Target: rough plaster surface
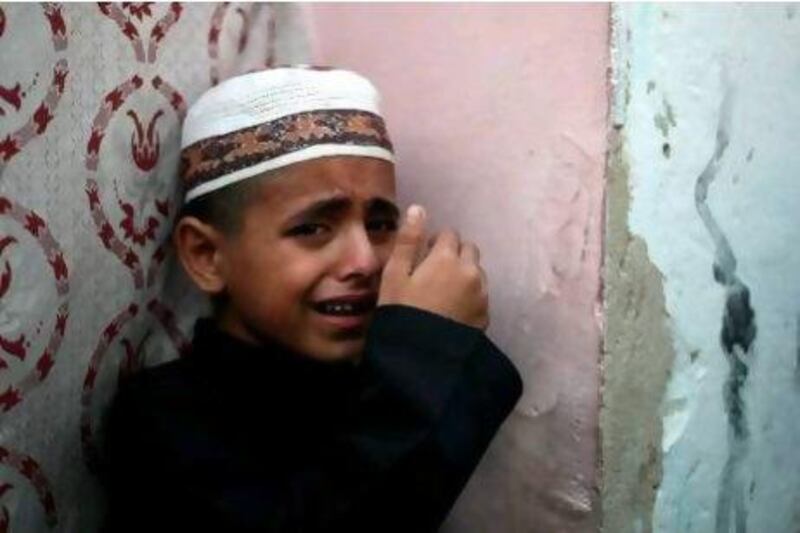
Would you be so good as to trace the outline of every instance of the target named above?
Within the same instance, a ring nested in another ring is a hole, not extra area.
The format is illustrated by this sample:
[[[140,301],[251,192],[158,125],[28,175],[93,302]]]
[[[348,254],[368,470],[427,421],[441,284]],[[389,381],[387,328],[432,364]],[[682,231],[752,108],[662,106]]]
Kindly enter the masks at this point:
[[[618,132],[612,135],[607,174],[607,197],[606,258],[604,267],[606,319],[603,362],[603,403],[600,416],[601,432],[601,489],[603,510],[602,531],[617,533],[652,531],[650,525],[655,496],[661,474],[661,402],[674,356],[668,329],[661,275],[650,261],[646,244],[642,239],[631,234],[628,227],[629,194],[628,185],[629,173],[624,139]]]
[[[614,31],[624,39],[614,67],[623,71],[615,99],[614,121],[624,125],[631,197],[628,230],[646,245],[649,257],[662,276],[671,340],[661,348],[675,350],[668,385],[661,402],[662,473],[651,521],[606,492],[606,516],[622,527],[665,532],[785,532],[800,531],[800,456],[795,449],[800,438],[800,371],[798,367],[798,318],[800,314],[800,269],[798,201],[800,197],[800,153],[797,149],[797,125],[800,120],[800,23],[793,5],[666,5],[620,5]],[[636,462],[604,456],[605,473],[620,469],[620,479],[634,479]],[[604,442],[640,431],[634,418],[618,427],[603,425]],[[658,479],[657,461],[644,477]],[[606,383],[606,398],[616,393],[611,380]]]
[[[452,225],[479,244],[489,276],[493,323],[489,333],[514,360],[524,377],[526,393],[490,448],[443,530],[454,532],[575,532],[596,530],[599,510],[596,480],[600,331],[598,302],[607,103],[606,78],[608,63],[608,6],[522,5],[315,5],[311,7],[318,61],[352,68],[372,77],[383,93],[385,111],[397,150],[400,199],[420,201],[430,209],[433,226]]]

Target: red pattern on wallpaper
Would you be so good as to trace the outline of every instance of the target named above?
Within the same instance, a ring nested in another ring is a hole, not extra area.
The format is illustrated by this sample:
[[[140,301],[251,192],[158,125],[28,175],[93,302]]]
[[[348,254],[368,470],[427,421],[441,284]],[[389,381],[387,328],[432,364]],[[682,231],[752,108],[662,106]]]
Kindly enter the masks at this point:
[[[148,52],[148,62],[153,63],[156,59],[156,55],[158,47],[166,35],[169,30],[180,18],[183,8],[179,2],[174,2],[169,5],[169,10],[156,24],[151,31]]]
[[[64,89],[68,72],[67,59],[61,58],[53,69],[53,78],[49,89],[43,101],[38,105],[27,123],[16,131],[5,136],[0,142],[0,170],[9,161],[22,150],[25,145],[33,138],[44,133],[53,117],[53,113],[59,102]]]
[[[39,246],[42,252],[39,256],[44,258],[51,270],[57,299],[57,306],[52,317],[53,327],[41,353],[35,360],[33,366],[19,379],[11,382],[6,374],[0,373],[0,412],[8,412],[22,401],[26,393],[46,379],[54,363],[64,336],[69,312],[68,298],[69,288],[69,274],[63,251],[50,232],[44,220],[34,212],[5,197],[0,197],[0,216],[7,216],[30,235]],[[31,343],[28,335],[20,331],[18,339],[0,336],[0,368],[7,369],[13,364],[10,359],[3,357],[3,354],[11,355],[21,362],[27,362],[27,351]],[[7,260],[4,264],[4,288],[0,294],[0,299],[7,298],[13,289],[14,272]],[[19,241],[19,238],[6,235],[0,241],[5,243],[4,248]],[[34,261],[36,257],[26,252],[25,256],[27,261]]]
[[[148,17],[153,16],[150,7],[156,2],[122,2],[122,9],[138,20],[142,21],[144,17]]]
[[[62,8],[61,4],[55,3],[42,3],[45,15],[49,23],[52,39],[55,50],[60,51],[65,49],[67,45],[67,34],[65,21],[63,17]]]
[[[133,277],[134,300],[105,327],[94,349],[85,375],[81,399],[80,435],[84,459],[89,469],[95,469],[98,459],[94,435],[94,395],[98,376],[102,371],[108,355],[114,352],[117,363],[117,379],[135,372],[145,363],[147,340],[153,332],[153,327],[143,328],[142,324],[161,325],[173,343],[177,353],[183,353],[186,341],[174,325],[172,312],[165,306],[148,305],[145,317],[139,311],[139,302],[154,290],[168,251],[168,231],[171,221],[173,200],[169,190],[159,194],[160,187],[140,187],[142,196],[127,198],[122,184],[131,180],[155,184],[162,152],[161,127],[167,127],[168,113],[172,114],[173,124],[181,125],[186,113],[186,101],[182,94],[161,75],[155,75],[146,84],[146,71],[135,74],[106,94],[94,119],[87,145],[85,167],[90,174],[86,182],[86,191],[92,218],[103,246],[118,258]],[[130,165],[127,169],[128,180],[118,175],[111,178],[115,202],[118,210],[108,209],[104,202],[104,172],[100,172],[103,156],[104,140],[110,131],[120,131],[127,123],[130,133]],[[141,31],[123,11],[127,11],[140,22],[153,16],[154,6],[125,4],[121,6],[103,5],[101,11],[127,29],[132,41],[137,62],[146,63],[139,46]],[[179,3],[171,3],[152,29],[146,62],[155,62],[158,47],[171,27],[179,21],[183,8]],[[139,109],[134,97],[151,91],[158,96],[154,98],[147,93],[146,101],[160,101],[167,105],[150,110]],[[143,262],[149,255],[146,278]],[[115,224],[111,220],[116,213],[120,218]],[[128,120],[115,121],[117,115]],[[172,134],[180,129],[171,127]]]
[[[94,442],[93,419],[92,406],[96,383],[104,358],[118,335],[126,324],[132,320],[138,313],[138,305],[131,304],[118,314],[105,326],[92,354],[83,382],[81,397],[80,435],[84,461],[91,470],[95,470],[99,462],[98,451]]]
[[[0,466],[14,470],[26,480],[35,491],[44,513],[46,524],[51,528],[55,527],[58,522],[56,506],[50,483],[44,474],[38,462],[29,456],[4,447],[0,445]],[[1,509],[2,513],[0,520],[0,532],[10,530],[10,517],[7,509],[4,505]],[[3,483],[0,487],[0,503],[6,494],[15,488],[11,483]]]
[[[69,269],[61,246],[51,232],[48,222],[35,210],[24,206],[22,201],[0,195],[0,220],[4,221],[0,242],[0,306],[2,313],[18,313],[19,301],[31,300],[27,288],[35,286],[43,293],[51,296],[50,304],[45,309],[39,304],[35,312],[17,317],[15,330],[0,332],[0,416],[5,416],[19,407],[30,393],[45,381],[54,367],[66,330],[69,314]],[[37,55],[39,73],[51,73],[49,83],[39,84],[23,79],[26,75],[11,69],[3,69],[4,84],[0,86],[0,180],[6,180],[8,165],[27,148],[33,146],[33,140],[45,134],[54,120],[67,84],[69,68],[64,52],[67,47],[67,28],[62,5],[55,3],[44,3],[39,6],[30,6],[31,14],[40,9],[42,27],[28,27],[26,22],[26,36],[41,28],[49,35],[55,56]],[[57,524],[56,506],[50,484],[34,458],[13,451],[3,443],[0,449],[0,466],[13,469],[32,485],[39,498],[47,526],[51,528]],[[14,507],[10,508],[4,503],[16,485],[0,478],[0,531],[10,531]],[[0,38],[13,39],[8,30],[21,27],[0,7]],[[41,276],[42,269],[51,279],[33,280],[32,275]],[[14,10],[15,16],[20,16],[20,10]]]
[[[134,76],[111,91],[104,97],[102,106],[95,117],[87,146],[85,165],[90,174],[86,184],[86,191],[90,210],[101,240],[106,249],[112,252],[131,273],[137,290],[144,288],[145,278],[140,252],[134,249],[165,238],[159,236],[169,224],[170,197],[158,197],[147,203],[153,210],[145,217],[137,206],[142,206],[141,198],[130,201],[122,197],[116,180],[114,188],[117,205],[122,218],[116,225],[112,224],[107,210],[103,204],[99,180],[91,177],[97,172],[106,131],[115,114],[121,109],[132,94],[146,86],[139,74]],[[147,177],[155,170],[160,152],[160,138],[157,129],[158,121],[165,113],[160,108],[152,115],[146,129],[139,118],[139,111],[130,108],[126,114],[131,120],[133,130],[131,136],[131,158],[135,167]],[[157,76],[151,82],[150,87],[162,98],[166,99],[170,109],[177,115],[176,120],[180,124],[185,114],[184,98],[170,85]],[[160,266],[163,246],[158,246],[150,257],[151,269],[153,261]],[[117,233],[115,227],[121,230],[121,239]],[[143,221],[137,225],[136,219]]]
[[[274,7],[270,4],[265,5],[255,3],[247,5],[247,9],[238,6],[234,11],[238,16],[234,18],[238,23],[238,33],[237,46],[235,52],[237,58],[243,54],[247,47],[254,22],[263,8],[267,9],[267,47],[265,59],[261,67],[271,67],[275,62],[275,20]],[[230,23],[228,15],[231,2],[224,2],[217,5],[212,15],[208,38],[207,52],[211,61],[210,76],[211,85],[217,85],[221,79],[220,36],[223,32],[226,22]]]
[[[167,34],[170,28],[179,20],[184,7],[176,1],[169,4],[157,4],[152,2],[144,3],[124,3],[99,2],[98,7],[101,13],[116,23],[123,36],[129,41],[133,49],[136,60],[142,63],[151,63],[155,62],[158,47]],[[153,26],[150,32],[146,55],[142,36],[142,27],[153,15],[153,9],[165,7],[167,11]]]
[[[81,398],[80,435],[84,460],[91,471],[98,467],[99,455],[94,436],[95,417],[93,416],[94,398],[98,376],[109,353],[113,351],[119,354],[118,380],[134,373],[144,366],[146,359],[146,343],[155,330],[151,327],[141,331],[141,321],[137,324],[135,320],[139,314],[139,306],[132,303],[110,321],[104,329],[93,351],[83,383]],[[154,319],[152,323],[159,326],[165,330],[176,351],[181,357],[189,352],[190,341],[176,325],[174,313],[158,299],[154,298],[146,306],[150,318]]]
[[[0,134],[0,172],[11,159],[22,151],[23,147],[35,137],[44,133],[52,119],[64,91],[69,70],[67,58],[62,57],[51,67],[52,75],[51,81],[40,103],[34,107],[29,119],[15,131],[4,135]],[[50,34],[55,52],[63,52],[67,45],[66,28],[62,13],[62,8],[59,4],[47,3],[42,5],[43,15],[48,24]],[[21,80],[0,85],[0,118],[7,116],[12,112],[21,112],[24,101],[29,96],[24,93]],[[3,30],[0,34],[1,38],[9,24],[4,10],[1,16]]]
[[[0,256],[2,263],[0,274],[0,302],[6,310],[14,307],[15,287],[23,281],[22,286],[31,286],[27,278],[33,269],[12,267],[44,261],[52,273],[52,285],[55,290],[56,306],[37,317],[26,317],[40,320],[37,325],[24,324],[25,320],[20,320],[20,326],[12,333],[0,333],[0,413],[7,413],[22,403],[27,393],[42,383],[51,371],[65,332],[68,309],[69,276],[66,261],[60,246],[50,231],[47,223],[38,213],[5,196],[0,196],[0,217],[11,222],[12,230],[4,230],[0,238]],[[43,94],[38,104],[30,108],[28,118],[20,117],[22,125],[12,132],[0,135],[0,178],[4,173],[7,165],[35,138],[44,134],[55,117],[55,113],[65,89],[68,71],[67,60],[57,55],[67,47],[66,26],[60,4],[47,3],[40,5],[42,16],[41,20],[51,38],[56,57],[54,66],[44,68],[53,72],[49,84],[37,90]],[[9,114],[22,112],[24,103],[32,99],[35,103],[37,94],[32,88],[22,91],[18,81],[11,90],[3,90],[1,99],[7,105],[1,115],[9,119]],[[6,32],[13,22],[3,10],[0,37],[8,37]],[[49,337],[42,335],[44,324],[49,321],[53,324]],[[41,352],[31,357],[32,347],[42,345]],[[5,72],[1,74],[14,76],[13,72]],[[48,284],[38,284],[44,289]],[[12,261],[12,253],[18,261]]]
[[[79,433],[56,430],[53,435],[64,447],[74,438],[90,471],[98,465],[97,427],[112,390],[121,379],[138,371],[155,356],[186,355],[191,340],[180,328],[174,311],[160,293],[170,249],[169,232],[178,208],[177,151],[180,127],[188,109],[187,95],[196,96],[204,87],[187,87],[186,64],[179,71],[162,59],[164,45],[192,57],[174,35],[190,9],[202,10],[210,41],[195,51],[194,80],[207,80],[208,67],[217,79],[243,71],[242,58],[257,56],[258,64],[272,65],[275,54],[275,20],[272,7],[259,4],[224,4],[212,7],[185,6],[181,3],[128,2],[65,6],[49,2],[30,6],[0,5],[0,47],[19,37],[34,40],[48,53],[32,55],[40,65],[19,58],[0,74],[0,184],[12,180],[0,197],[0,309],[14,311],[14,322],[0,322],[0,415],[17,422],[58,396],[50,374],[58,373],[58,387],[65,387],[65,369],[79,369]],[[35,492],[46,526],[52,529],[59,525],[54,490],[36,458],[17,450],[32,439],[12,431],[0,443],[0,532],[25,530],[27,524],[14,522],[20,500]],[[115,61],[97,77],[88,70],[92,62],[69,64],[66,52],[71,39],[97,39],[97,35],[73,29],[74,16],[104,26],[114,36],[103,43],[106,61],[114,53]],[[83,335],[93,313],[103,312],[85,353],[61,354],[66,334]],[[20,197],[17,180],[28,179],[32,156],[54,194],[41,197],[36,187],[23,189],[30,197]],[[99,281],[115,280],[115,307],[107,311],[103,295],[93,295],[95,264]],[[58,165],[71,159],[63,147],[73,138],[83,176]],[[67,485],[56,457],[41,454],[55,481]],[[76,244],[87,230],[97,246],[87,265],[84,247]],[[84,190],[83,204],[61,205],[63,191]],[[70,306],[70,297],[80,290],[81,297],[98,298],[98,306]],[[74,227],[59,227],[63,208],[75,213]],[[264,23],[270,36],[266,40],[256,31]],[[254,46],[264,47],[262,56]]]
[[[11,89],[0,85],[0,100],[18,112],[22,104],[22,96],[21,85],[18,81]],[[0,116],[6,115],[6,111],[0,105]]]
[[[165,81],[159,76],[155,76],[152,81],[153,88],[160,92],[167,100],[181,122],[182,122],[185,117],[187,110],[187,105],[182,95],[171,85]]]
[[[108,2],[99,2],[98,5],[101,13],[115,22],[124,36],[127,38],[133,48],[137,60],[141,62],[145,62],[145,53],[142,41],[136,26],[135,25],[120,6],[114,3]]]
[[[191,342],[177,326],[174,312],[160,300],[155,298],[148,303],[147,308],[150,313],[155,317],[157,321],[166,331],[173,345],[180,356],[184,356],[189,353],[191,346]]]
[[[156,121],[164,114],[163,110],[158,109],[148,122],[146,132],[137,112],[134,110],[130,110],[125,114],[132,119],[135,129],[131,136],[131,150],[132,158],[137,167],[144,172],[149,172],[154,168],[158,160],[160,149],[160,141],[158,133],[155,129]]]

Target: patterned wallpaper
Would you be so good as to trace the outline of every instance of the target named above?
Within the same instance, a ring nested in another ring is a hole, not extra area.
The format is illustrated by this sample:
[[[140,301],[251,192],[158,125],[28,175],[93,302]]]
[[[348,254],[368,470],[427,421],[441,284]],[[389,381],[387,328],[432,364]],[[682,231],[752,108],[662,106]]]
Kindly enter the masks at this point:
[[[231,75],[275,63],[306,62],[309,46],[301,11],[291,4],[88,3],[0,4],[0,531],[95,531],[103,511],[103,494],[95,476],[103,414],[120,376],[156,362],[180,356],[190,338],[193,321],[204,305],[174,264],[169,246],[169,231],[180,201],[176,178],[181,123],[188,105],[210,86]]]

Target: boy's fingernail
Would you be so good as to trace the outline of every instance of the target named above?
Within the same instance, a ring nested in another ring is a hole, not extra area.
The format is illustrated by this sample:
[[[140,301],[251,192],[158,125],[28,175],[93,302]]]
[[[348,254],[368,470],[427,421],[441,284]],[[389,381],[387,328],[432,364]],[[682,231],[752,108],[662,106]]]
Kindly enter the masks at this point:
[[[414,223],[418,222],[424,218],[425,214],[424,209],[420,206],[415,204],[410,206],[407,211],[407,217],[409,221]]]

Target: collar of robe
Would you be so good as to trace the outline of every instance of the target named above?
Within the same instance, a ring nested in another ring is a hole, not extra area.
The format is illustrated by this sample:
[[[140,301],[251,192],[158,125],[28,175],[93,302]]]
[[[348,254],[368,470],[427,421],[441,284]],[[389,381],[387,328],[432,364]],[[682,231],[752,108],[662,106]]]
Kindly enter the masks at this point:
[[[283,391],[292,390],[309,393],[319,398],[353,389],[360,369],[350,361],[332,362],[318,361],[290,351],[276,343],[266,343],[260,346],[243,341],[220,329],[212,319],[202,318],[197,321],[191,351],[188,357],[211,375],[219,384],[235,387],[268,386]]]

